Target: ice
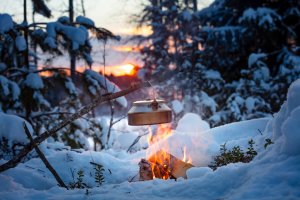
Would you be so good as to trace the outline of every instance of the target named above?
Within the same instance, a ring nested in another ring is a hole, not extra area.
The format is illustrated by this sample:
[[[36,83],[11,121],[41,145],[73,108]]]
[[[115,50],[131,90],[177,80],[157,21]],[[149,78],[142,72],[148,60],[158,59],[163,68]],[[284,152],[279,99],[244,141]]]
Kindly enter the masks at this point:
[[[17,36],[15,40],[16,48],[17,46],[18,51],[23,51],[27,49],[26,41],[24,37],[22,36]]]
[[[0,33],[4,33],[8,31],[13,28],[13,22],[12,17],[8,14],[4,13],[6,14],[0,14]]]
[[[37,90],[44,88],[44,85],[42,80],[40,76],[38,75],[40,74],[34,73],[29,73],[26,77],[25,82],[24,80],[24,85],[28,86],[30,88]]]

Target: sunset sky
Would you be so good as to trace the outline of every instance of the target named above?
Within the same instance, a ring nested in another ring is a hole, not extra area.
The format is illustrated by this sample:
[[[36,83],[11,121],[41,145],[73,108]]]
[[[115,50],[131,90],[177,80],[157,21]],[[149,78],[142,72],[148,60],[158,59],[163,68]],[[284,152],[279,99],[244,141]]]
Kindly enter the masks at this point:
[[[136,50],[131,51],[133,44],[125,43],[124,42],[127,37],[134,34],[149,34],[152,30],[148,27],[138,30],[135,28],[137,24],[131,23],[132,15],[141,13],[143,8],[143,4],[147,3],[147,0],[84,0],[84,3],[86,12],[86,16],[94,20],[96,26],[105,28],[113,32],[114,34],[122,36],[122,40],[118,42],[114,41],[109,42],[106,47],[106,66],[119,71],[123,68],[119,66],[128,66],[128,64],[143,65],[139,54]],[[68,15],[67,11],[68,7],[68,0],[50,0],[46,3],[52,11],[53,18],[49,19],[37,14],[35,18],[36,21],[41,22],[55,21],[59,16]],[[4,0],[0,4],[0,13],[8,13],[12,15],[15,21],[19,23],[23,21],[23,0],[9,0],[9,3],[4,3]],[[93,41],[94,60],[93,69],[98,71],[102,68],[103,62],[103,44]],[[51,64],[54,66],[61,67],[65,67],[69,65],[68,57],[59,57]],[[82,15],[81,0],[74,0],[74,4],[75,16]],[[213,0],[198,0],[199,8],[208,6]],[[82,70],[87,67],[85,63],[81,61],[77,62],[78,70]],[[28,14],[32,12],[31,0],[28,0]],[[28,18],[30,24],[32,20],[31,13]]]

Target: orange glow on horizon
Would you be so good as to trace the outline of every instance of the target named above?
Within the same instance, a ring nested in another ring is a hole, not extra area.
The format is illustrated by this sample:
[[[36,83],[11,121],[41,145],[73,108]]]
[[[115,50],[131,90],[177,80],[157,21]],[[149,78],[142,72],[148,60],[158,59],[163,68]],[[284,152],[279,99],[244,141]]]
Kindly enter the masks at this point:
[[[125,46],[115,46],[111,48],[115,50],[117,51],[124,52],[140,52],[141,48],[141,47],[132,46],[128,46],[124,45]]]
[[[110,76],[110,75],[118,77],[119,76],[134,76],[136,75],[138,66],[135,65],[130,63],[126,63],[128,64],[124,64],[113,66],[105,66],[107,67],[99,66],[92,66],[92,70],[100,73],[103,74],[105,73],[105,75]],[[53,71],[49,70],[50,71],[44,71],[40,72],[40,75],[46,77],[48,77],[53,75]],[[67,68],[65,69],[60,70],[60,73],[63,73],[69,76],[70,74],[70,70]],[[86,67],[83,67],[77,66],[77,71],[81,73],[82,73],[85,71]],[[43,69],[43,67],[39,65],[39,69]]]
[[[134,27],[122,28],[119,32],[118,34],[129,35],[137,35],[148,36],[153,33],[152,28],[151,26],[143,26],[141,27]]]
[[[119,65],[106,67],[100,67],[99,70],[102,75],[105,71],[105,75],[122,76],[134,76],[136,73],[136,67],[132,64],[128,63],[128,64]],[[92,68],[95,69],[95,67]]]

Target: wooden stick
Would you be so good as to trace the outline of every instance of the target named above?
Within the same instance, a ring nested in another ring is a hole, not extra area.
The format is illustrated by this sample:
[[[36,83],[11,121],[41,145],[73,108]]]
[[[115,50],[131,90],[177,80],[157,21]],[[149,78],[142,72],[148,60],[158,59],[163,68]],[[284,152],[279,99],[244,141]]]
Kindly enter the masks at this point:
[[[112,100],[130,93],[144,87],[150,87],[150,83],[148,82],[143,82],[145,83],[135,84],[130,87],[126,89],[112,94],[100,96],[91,103],[88,105],[83,107],[76,113],[70,116],[55,126],[50,130],[43,133],[34,139],[34,143],[38,145],[49,137],[53,135],[58,131],[69,124],[73,121],[88,113],[98,105],[104,102]],[[27,154],[34,148],[31,142],[30,144],[25,145],[16,156],[7,162],[1,165],[0,166],[0,172],[2,172],[18,165]]]
[[[60,186],[65,187],[68,191],[68,188],[58,174],[55,169],[54,169],[46,158],[42,151],[41,151],[36,143],[35,143],[25,122],[23,122],[23,126],[25,130],[25,132],[30,141],[34,147],[41,160],[42,160],[45,165],[49,170],[52,174]]]

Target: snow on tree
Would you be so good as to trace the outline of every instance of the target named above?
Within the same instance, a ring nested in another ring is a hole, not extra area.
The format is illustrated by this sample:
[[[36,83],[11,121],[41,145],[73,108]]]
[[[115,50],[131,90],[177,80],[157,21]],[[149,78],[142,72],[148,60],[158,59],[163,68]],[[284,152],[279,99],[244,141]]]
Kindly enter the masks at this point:
[[[262,116],[268,116],[279,109],[279,105],[283,102],[289,84],[299,76],[299,43],[298,34],[300,26],[298,22],[300,5],[298,1],[275,1],[263,0],[253,2],[249,1],[243,2],[233,0],[216,0],[208,7],[198,11],[192,9],[185,3],[191,1],[171,1],[167,0],[159,1],[152,0],[145,6],[139,22],[152,26],[152,34],[141,39],[143,48],[141,52],[144,60],[143,78],[162,84],[158,88],[161,96],[171,101],[178,98],[180,92],[181,100],[185,98],[190,108],[198,108],[188,112],[196,112],[210,122],[214,126],[234,121]],[[196,104],[195,99],[204,97],[203,92],[215,102],[214,108],[210,106],[209,111],[200,109],[202,103]],[[218,78],[209,75],[207,71],[212,74],[219,74]],[[279,93],[275,92],[276,89],[283,91]]]
[[[7,14],[0,14],[0,61],[0,111],[5,112],[26,118],[34,127],[37,134],[49,129],[62,120],[78,110],[82,105],[83,97],[84,88],[89,86],[90,82],[85,79],[85,75],[78,73],[78,77],[79,83],[74,82],[63,72],[58,69],[53,68],[39,69],[35,64],[31,62],[31,56],[38,57],[37,53],[30,54],[29,67],[26,62],[27,54],[32,49],[27,49],[27,43],[25,37],[24,32],[25,28],[29,34],[29,42],[40,47],[43,52],[47,52],[52,55],[62,55],[66,52],[75,52],[76,58],[85,60],[91,66],[93,62],[91,52],[92,46],[90,42],[89,32],[93,32],[98,40],[119,39],[106,29],[96,27],[94,23],[91,19],[81,16],[76,17],[76,22],[70,23],[69,17],[61,17],[56,21],[46,23],[18,24],[14,22],[11,16]],[[101,132],[105,128],[105,124],[90,116],[88,120],[81,119],[57,133],[54,139],[63,142],[73,148],[88,148],[101,149],[105,146],[102,140],[108,132]],[[119,87],[96,72],[90,70],[89,73],[93,75],[94,79],[102,90],[98,95],[103,95],[107,84],[109,93],[119,91]],[[122,97],[115,101],[123,107],[127,106],[126,98]],[[39,72],[48,71],[52,72],[52,76],[43,78]],[[94,145],[92,148],[87,140],[89,137],[94,139]],[[41,10],[34,3],[35,12],[46,14]],[[55,98],[60,98],[60,102],[54,102]],[[34,1],[37,5],[44,2]],[[91,100],[92,96],[87,95]]]

